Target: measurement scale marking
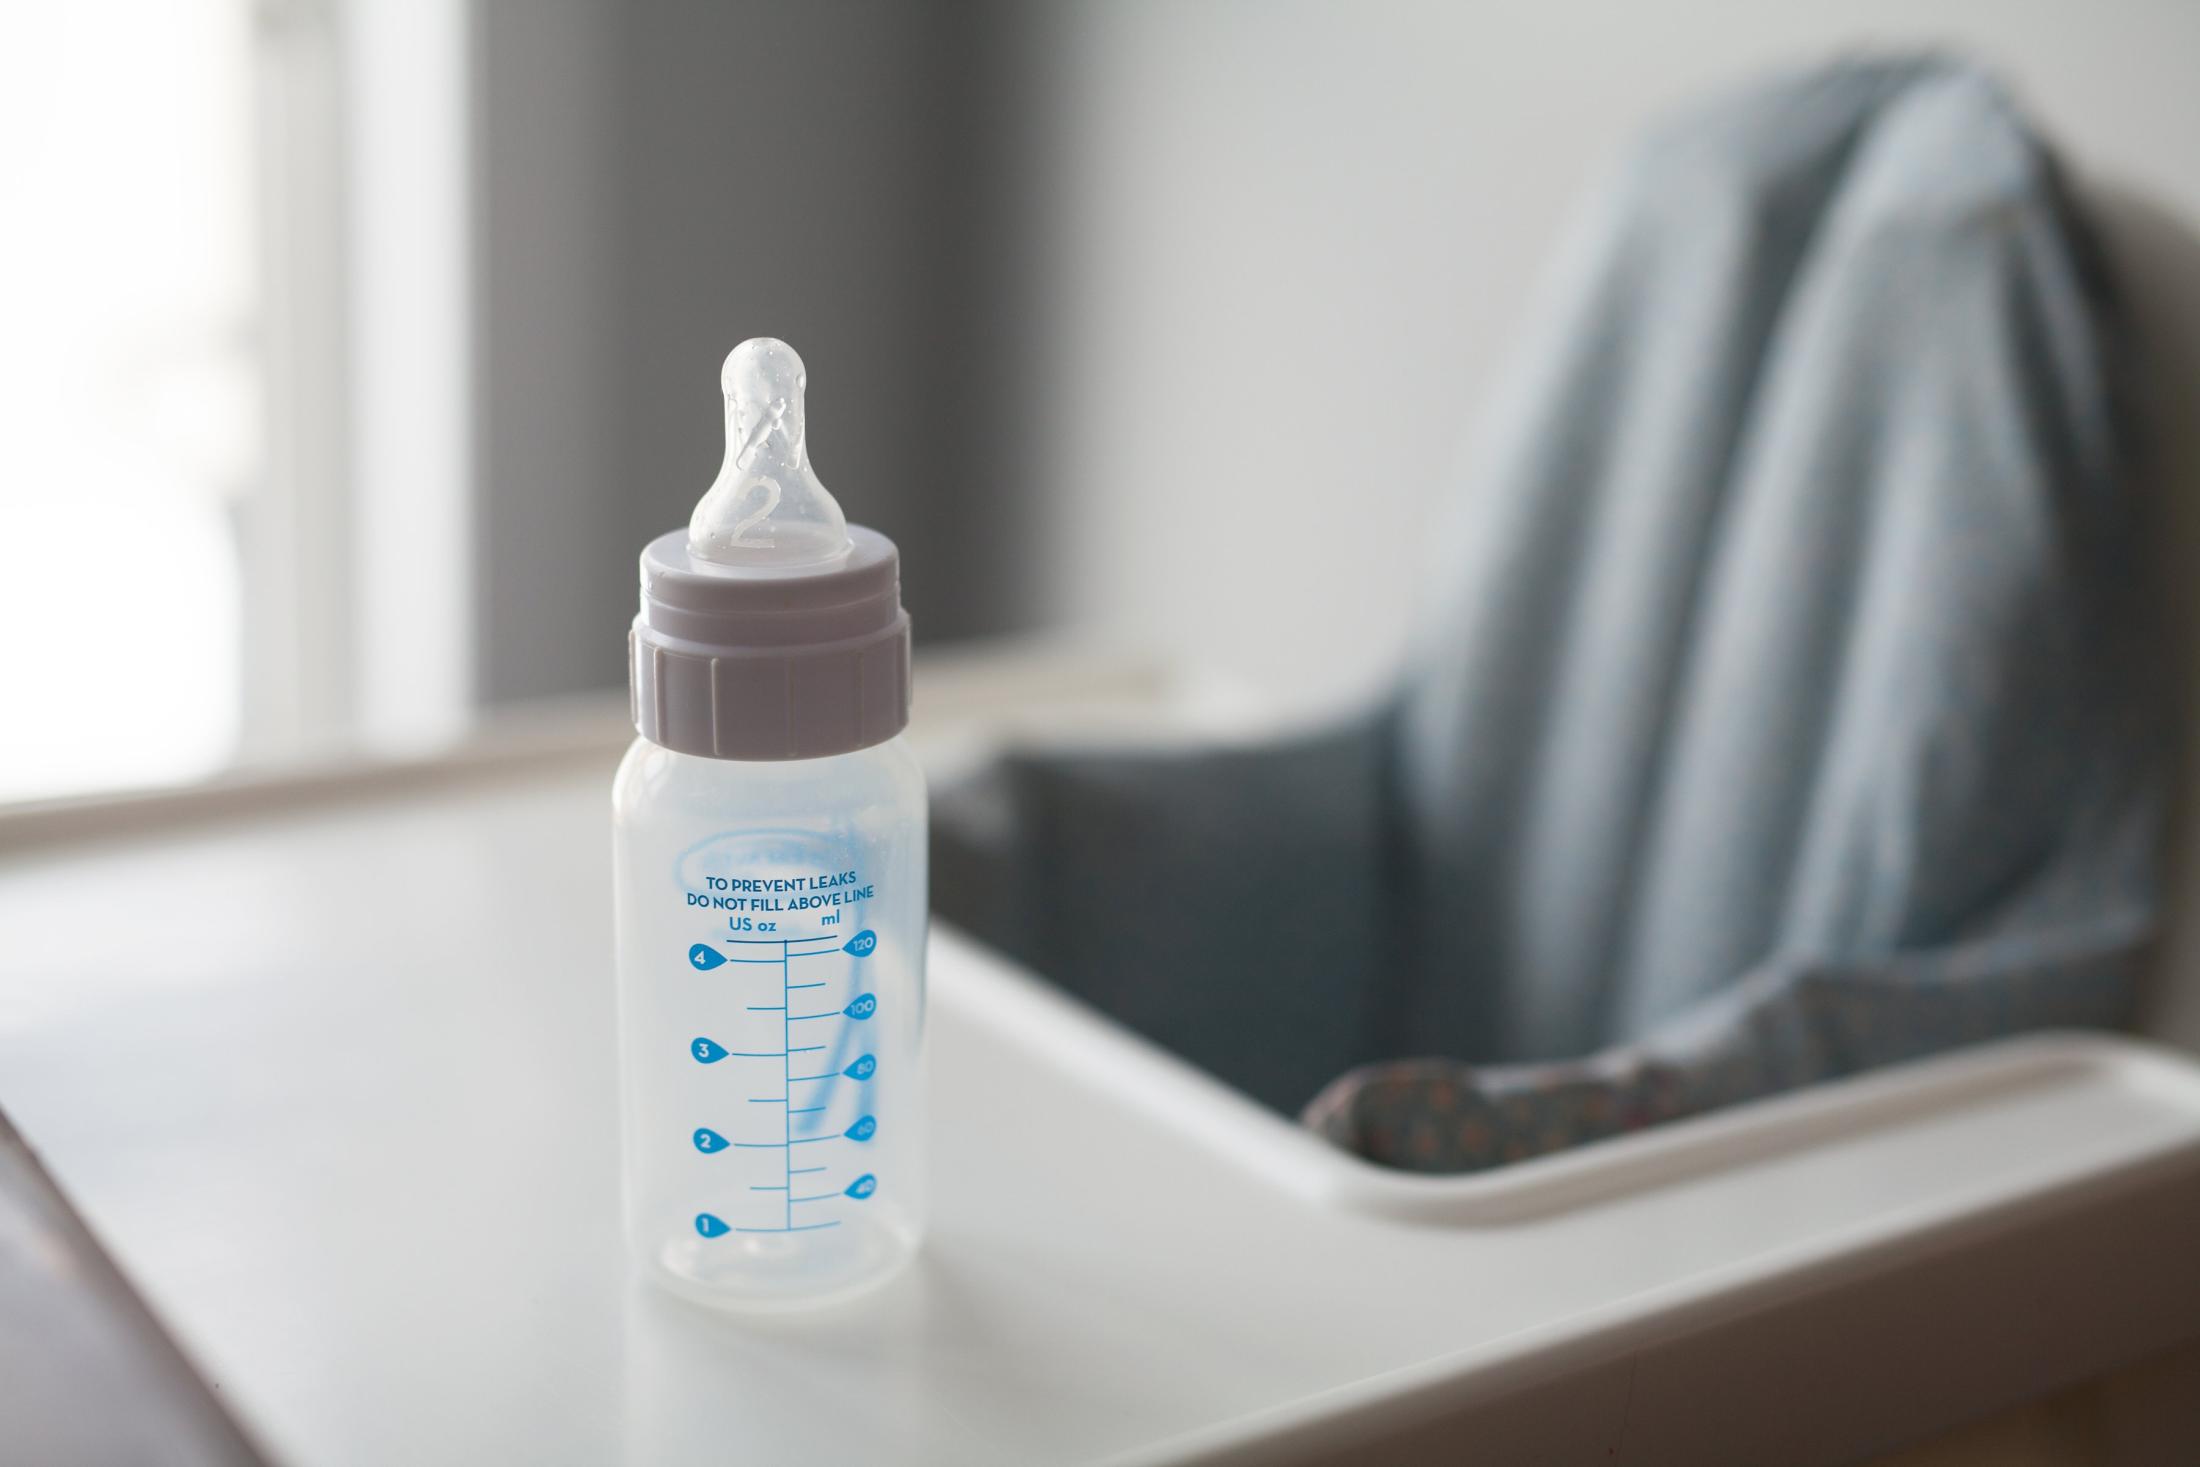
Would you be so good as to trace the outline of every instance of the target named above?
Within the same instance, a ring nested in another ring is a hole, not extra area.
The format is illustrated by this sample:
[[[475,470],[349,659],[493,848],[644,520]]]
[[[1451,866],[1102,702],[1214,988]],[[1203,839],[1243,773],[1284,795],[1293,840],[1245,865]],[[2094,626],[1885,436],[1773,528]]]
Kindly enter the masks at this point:
[[[782,1017],[783,1094],[791,1093],[791,1037],[790,1022],[787,1016],[788,1000],[787,984],[791,981],[789,950],[788,944],[782,940],[782,1003],[779,1007]],[[784,1220],[786,1226],[792,1227],[791,1160],[791,1113],[783,1106],[783,1155],[786,1171],[781,1189],[787,1198]]]
[[[746,1098],[750,1104],[775,1104],[782,1107],[782,1138],[775,1142],[726,1142],[737,1149],[781,1150],[783,1161],[782,1182],[751,1184],[750,1191],[782,1193],[783,1221],[779,1227],[741,1227],[731,1231],[753,1234],[809,1231],[838,1226],[839,1220],[795,1225],[792,1212],[794,1204],[828,1201],[843,1194],[839,1190],[797,1196],[792,1189],[794,1176],[826,1172],[827,1166],[793,1167],[792,1147],[843,1139],[839,1134],[797,1138],[792,1135],[792,1116],[799,1114],[817,1114],[829,1109],[828,1105],[791,1106],[791,1086],[839,1078],[839,1071],[795,1077],[791,1072],[793,1054],[823,1052],[824,1044],[796,1046],[791,1043],[791,1024],[845,1016],[841,1009],[797,1015],[791,1013],[791,992],[828,987],[827,980],[793,983],[791,970],[794,959],[816,956],[830,956],[844,950],[835,939],[755,939],[725,938],[724,943],[745,946],[779,946],[779,957],[729,957],[722,961],[755,964],[777,963],[782,968],[782,1002],[777,1005],[747,1005],[748,1012],[778,1012],[782,1017],[782,1047],[780,1051],[725,1051],[725,1057],[760,1058],[778,1057],[782,1060],[783,1094]],[[813,951],[795,951],[794,943],[822,941],[832,945]]]

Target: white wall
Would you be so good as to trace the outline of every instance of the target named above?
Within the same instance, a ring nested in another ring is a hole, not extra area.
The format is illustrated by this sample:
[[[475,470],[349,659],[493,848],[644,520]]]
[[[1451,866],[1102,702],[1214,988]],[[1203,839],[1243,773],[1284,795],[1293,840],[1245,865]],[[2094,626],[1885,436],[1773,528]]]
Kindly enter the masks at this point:
[[[1057,11],[1033,44],[1054,98],[1038,146],[1044,304],[1031,324],[1048,363],[1037,381],[1041,491],[1059,507],[1060,611],[1109,638],[1162,646],[1317,703],[1372,685],[1394,664],[1410,611],[1417,538],[1570,200],[1637,124],[1662,107],[1766,66],[1800,63],[1863,43],[1955,42],[2001,67],[2080,166],[2140,187],[2192,222],[2200,209],[2200,4],[1880,0],[1847,8],[1686,0],[1652,4],[1255,3],[1141,1]]]

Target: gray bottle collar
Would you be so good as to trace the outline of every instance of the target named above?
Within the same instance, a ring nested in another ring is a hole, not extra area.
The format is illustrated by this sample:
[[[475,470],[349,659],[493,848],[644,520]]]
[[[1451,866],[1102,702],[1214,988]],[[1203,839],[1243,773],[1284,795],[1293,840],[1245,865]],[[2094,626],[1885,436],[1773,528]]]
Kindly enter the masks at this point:
[[[658,536],[642,552],[640,608],[630,635],[630,691],[634,723],[641,736],[677,752],[738,760],[791,760],[840,754],[883,743],[907,726],[910,694],[910,621],[900,601],[897,549],[886,537],[861,526],[849,526],[850,552],[839,562],[798,570],[731,568],[691,558],[684,529]]]

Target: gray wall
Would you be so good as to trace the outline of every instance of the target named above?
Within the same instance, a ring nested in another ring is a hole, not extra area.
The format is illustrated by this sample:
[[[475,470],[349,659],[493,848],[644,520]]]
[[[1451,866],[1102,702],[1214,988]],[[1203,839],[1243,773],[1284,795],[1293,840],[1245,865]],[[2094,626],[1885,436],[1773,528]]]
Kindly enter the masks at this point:
[[[722,455],[716,369],[726,350],[748,335],[780,335],[802,351],[810,371],[812,460],[851,518],[884,530],[904,551],[905,595],[924,641],[1014,629],[1034,621],[1045,568],[1018,550],[1038,543],[1031,496],[1014,492],[1029,451],[1017,406],[1029,356],[1014,262],[1028,258],[1016,202],[1024,166],[1014,129],[1000,123],[1021,72],[1005,60],[1020,27],[1012,13],[970,3],[702,4],[600,0],[477,0],[475,19],[479,437],[480,694],[491,702],[614,685],[623,679],[623,635],[634,605],[634,555],[649,536],[683,523]]]

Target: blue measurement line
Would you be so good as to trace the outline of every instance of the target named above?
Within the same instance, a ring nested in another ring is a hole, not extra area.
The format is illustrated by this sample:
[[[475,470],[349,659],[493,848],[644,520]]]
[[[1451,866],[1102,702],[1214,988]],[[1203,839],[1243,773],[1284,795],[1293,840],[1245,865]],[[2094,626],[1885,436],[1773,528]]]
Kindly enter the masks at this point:
[[[797,1052],[813,1052],[822,1050],[826,1047],[822,1045],[809,1045],[789,1048],[784,1052],[790,1055]]]
[[[838,1077],[838,1072],[829,1072],[815,1076],[790,1077],[790,1083],[804,1083],[814,1081],[834,1079]]]
[[[753,1184],[751,1190],[769,1191],[773,1190],[788,1191],[788,1184]]]
[[[723,959],[723,962],[731,964],[769,965],[777,965],[780,960],[772,959],[748,959],[735,957]]]
[[[791,976],[788,944],[782,940],[781,966],[782,970],[782,1003],[779,1007],[782,1017],[783,1094],[791,1094],[791,1032],[787,1018],[789,996],[787,987]],[[791,1115],[783,1108],[783,1161],[786,1169],[781,1190],[789,1199],[785,1207],[784,1225],[792,1227],[791,1171]]]
[[[744,1051],[728,1051],[728,1057],[784,1057],[781,1052],[758,1051],[754,1052]]]
[[[767,1103],[786,1104],[787,1096],[779,1097],[755,1097],[749,1098],[749,1103]]]
[[[790,1021],[804,1021],[836,1017],[840,1015],[840,1011],[835,1010],[803,1015],[790,1015]]]
[[[779,1142],[731,1143],[736,1149],[782,1149],[791,1143],[785,1141]]]
[[[790,1225],[773,1228],[739,1228],[734,1231],[746,1233],[776,1233],[815,1230],[838,1226],[838,1220],[800,1225]]]
[[[819,1172],[826,1170],[822,1165],[816,1167],[796,1168],[791,1170],[792,1174],[796,1175]]]
[[[826,982],[821,980],[802,984],[788,984],[790,990],[817,988],[827,986]]]
[[[795,1108],[789,1113],[796,1114],[801,1114],[821,1112],[827,1109],[827,1106],[819,1105],[799,1108]]]

